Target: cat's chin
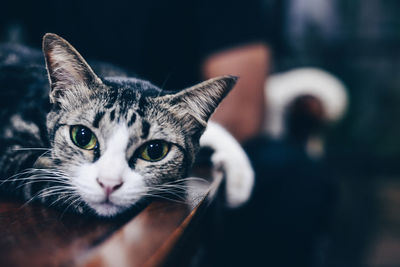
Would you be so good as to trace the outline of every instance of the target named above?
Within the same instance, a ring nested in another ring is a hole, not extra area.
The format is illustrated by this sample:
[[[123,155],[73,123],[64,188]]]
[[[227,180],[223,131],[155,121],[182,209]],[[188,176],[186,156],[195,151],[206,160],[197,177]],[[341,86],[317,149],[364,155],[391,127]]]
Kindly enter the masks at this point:
[[[116,205],[110,202],[104,202],[100,203],[89,203],[89,205],[95,212],[98,216],[105,217],[112,217],[117,215],[121,213],[126,210],[126,207],[122,206]]]

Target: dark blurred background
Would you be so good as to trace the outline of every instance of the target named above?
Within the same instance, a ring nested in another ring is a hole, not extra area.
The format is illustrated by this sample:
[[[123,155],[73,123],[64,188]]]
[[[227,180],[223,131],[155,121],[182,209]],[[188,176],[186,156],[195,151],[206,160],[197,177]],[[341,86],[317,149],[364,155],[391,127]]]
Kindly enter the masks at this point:
[[[330,139],[332,149],[337,153],[371,159],[371,165],[380,164],[376,157],[390,160],[398,157],[400,149],[400,128],[393,118],[400,112],[398,85],[400,81],[397,74],[398,70],[400,33],[399,2],[395,0],[356,0],[352,1],[338,0],[321,1],[315,0],[263,0],[260,12],[263,16],[258,22],[264,24],[265,38],[272,49],[274,56],[272,72],[281,72],[292,68],[306,66],[320,67],[332,73],[344,82],[349,89],[351,103],[347,118],[336,130],[335,137]],[[167,15],[163,14],[162,0],[157,8],[147,8],[146,4],[139,5],[127,4],[125,12],[121,13],[121,7],[116,7],[105,1],[81,3],[72,1],[68,4],[61,1],[8,1],[0,14],[0,41],[17,41],[40,49],[42,33],[56,31],[78,47],[78,50],[89,58],[102,60],[135,70],[135,66],[140,65],[145,77],[150,70],[167,72],[164,76],[179,74],[185,76],[185,69],[165,71],[165,66],[158,66],[135,54],[134,47],[128,52],[139,60],[132,62],[125,51],[118,49],[124,42],[134,43],[135,35],[139,36],[144,33],[127,32],[117,27],[135,18],[135,23],[149,14],[170,20],[168,26],[177,25],[185,18],[198,13],[182,14],[189,6],[180,1],[173,1],[168,8],[176,11]],[[151,48],[163,46],[168,47],[156,53],[168,51],[172,54],[177,50],[182,54],[187,54],[187,61],[193,60],[192,64],[198,63],[200,55],[192,55],[201,52],[190,50],[190,42],[197,41],[190,29],[197,25],[186,25],[187,31],[179,39],[185,39],[187,43],[173,49],[169,39],[178,38],[173,28],[165,29],[165,36],[155,36],[141,46],[147,46]],[[95,46],[89,47],[80,44],[78,31],[89,34]],[[180,83],[174,81],[174,77],[170,77],[172,86],[184,86],[197,79],[191,77]],[[106,8],[111,13],[117,12],[118,20],[110,15],[97,13]],[[160,23],[147,23],[143,26],[156,28],[160,32]],[[82,6],[81,10],[89,10],[89,12],[73,10],[76,5]],[[103,32],[112,32],[112,36],[104,36]],[[165,77],[161,78],[156,83],[163,84]],[[253,0],[243,6],[254,5]],[[190,10],[197,7],[190,4]],[[179,19],[173,16],[179,14]],[[140,29],[140,24],[134,30]]]
[[[260,11],[266,39],[273,52],[272,72],[281,72],[298,67],[313,66],[329,71],[343,81],[348,89],[350,104],[346,117],[331,131],[327,139],[326,154],[323,167],[337,186],[337,198],[330,224],[329,238],[322,238],[315,253],[319,266],[400,266],[400,123],[396,120],[400,113],[400,2],[396,0],[264,0]],[[61,15],[56,12],[40,17],[30,11],[37,9],[37,2],[13,1],[9,8],[1,10],[0,23],[0,41],[21,42],[39,48],[42,34],[55,28],[61,29],[58,33],[77,45],[79,51],[94,58],[102,54],[101,60],[110,61],[107,50],[117,54],[118,62],[112,62],[127,67],[123,51],[118,51],[118,42],[124,42],[128,39],[126,32],[120,32],[116,24],[128,22],[131,16],[147,16],[138,10],[128,10],[119,16],[120,21],[96,13],[96,8],[87,7],[94,12],[82,14],[69,9],[68,13],[88,19],[88,24],[76,26],[71,19],[53,19]],[[186,61],[198,63],[200,56],[188,50],[186,46],[171,48],[167,40],[174,31],[165,28],[166,36],[151,37],[152,42],[162,43],[169,49],[177,49],[187,54]],[[74,37],[74,31],[89,30],[97,38],[92,41],[99,44],[96,48],[79,47],[79,37]],[[152,71],[165,72],[166,67],[137,56],[140,60],[134,64],[146,66],[141,74],[145,77]],[[184,81],[174,81],[173,73],[166,86],[185,86],[198,78],[189,73]],[[71,5],[58,1],[50,1],[44,4],[57,8],[68,9]],[[103,26],[115,32],[112,37],[102,35]],[[38,31],[29,21],[35,21],[43,26]],[[189,29],[184,39],[194,40]],[[166,77],[161,77],[155,82],[163,85]],[[165,16],[161,8],[150,12],[159,12],[158,16]],[[178,2],[176,9],[180,15],[180,6],[184,2]],[[174,71],[185,76],[185,69]],[[113,13],[113,6],[107,3],[109,10]],[[173,19],[175,14],[169,14],[168,18]],[[157,53],[165,53],[165,49]]]
[[[334,74],[346,84],[350,99],[350,105],[346,117],[329,135],[325,162],[338,185],[339,196],[334,220],[332,224],[333,230],[329,253],[325,261],[328,266],[400,266],[400,190],[399,186],[400,162],[400,125],[397,120],[400,113],[400,2],[395,0],[380,1],[372,0],[356,0],[352,1],[340,0],[321,1],[315,0],[291,0],[265,3],[275,7],[274,17],[275,71],[281,71],[300,66],[317,66]]]
[[[369,163],[378,165],[382,163],[377,160],[387,157],[394,160],[398,158],[399,152],[399,127],[395,120],[396,114],[399,114],[399,81],[398,74],[400,26],[399,14],[400,10],[400,3],[394,0],[382,1],[369,0],[363,1],[346,1],[336,0],[328,1],[295,0],[291,1],[279,1],[278,6],[279,11],[275,21],[279,24],[274,28],[277,33],[273,36],[279,36],[276,42],[276,58],[275,65],[277,71],[300,66],[318,66],[333,73],[343,81],[349,89],[351,103],[347,118],[335,135],[335,140],[331,139],[332,149],[349,156],[353,159],[352,166],[357,165],[358,158],[371,157]]]

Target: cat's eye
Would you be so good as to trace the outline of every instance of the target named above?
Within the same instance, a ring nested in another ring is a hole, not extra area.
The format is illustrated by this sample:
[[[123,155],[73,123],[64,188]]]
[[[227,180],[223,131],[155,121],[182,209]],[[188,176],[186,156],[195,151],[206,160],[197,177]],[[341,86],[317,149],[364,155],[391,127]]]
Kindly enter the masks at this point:
[[[97,139],[93,132],[88,128],[84,126],[78,125],[74,125],[76,126],[71,126],[70,131],[71,140],[72,140],[75,145],[83,149],[90,150],[94,149],[96,147],[97,143]]]
[[[157,141],[151,141],[147,143],[141,148],[140,149],[139,153],[140,151],[139,157],[147,161],[151,161],[153,162],[158,161],[164,158],[168,153],[170,149],[170,144],[164,141],[160,140],[155,140]]]

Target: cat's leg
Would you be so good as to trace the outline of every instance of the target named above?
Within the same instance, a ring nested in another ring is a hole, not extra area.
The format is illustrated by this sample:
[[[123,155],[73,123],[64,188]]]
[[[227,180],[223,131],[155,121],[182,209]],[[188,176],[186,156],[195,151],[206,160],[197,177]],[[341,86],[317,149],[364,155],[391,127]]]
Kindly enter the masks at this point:
[[[209,122],[206,130],[200,140],[200,145],[203,147],[210,147],[215,151],[212,156],[211,160],[216,170],[221,169],[226,173],[226,187],[227,203],[229,207],[238,207],[247,201],[250,197],[254,183],[254,172],[251,166],[249,159],[240,145],[234,138],[234,137],[218,124],[211,122]]]

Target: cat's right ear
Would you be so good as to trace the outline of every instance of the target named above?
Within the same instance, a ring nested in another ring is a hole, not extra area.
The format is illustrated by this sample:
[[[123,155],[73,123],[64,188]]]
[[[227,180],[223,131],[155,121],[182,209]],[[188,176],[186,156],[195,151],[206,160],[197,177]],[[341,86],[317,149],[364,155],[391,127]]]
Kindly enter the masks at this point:
[[[58,98],[62,96],[65,90],[78,87],[83,88],[88,88],[94,84],[102,84],[101,80],[96,75],[91,68],[79,53],[75,49],[72,45],[58,35],[50,33],[46,33],[43,38],[43,52],[45,56],[45,60],[51,89],[50,96],[50,100],[52,103],[56,103]]]
[[[195,121],[205,128],[208,120],[219,104],[235,85],[238,77],[228,75],[210,79],[206,81],[171,95],[167,95],[161,98],[164,101],[168,102],[172,107],[170,111],[183,119],[187,115]]]

